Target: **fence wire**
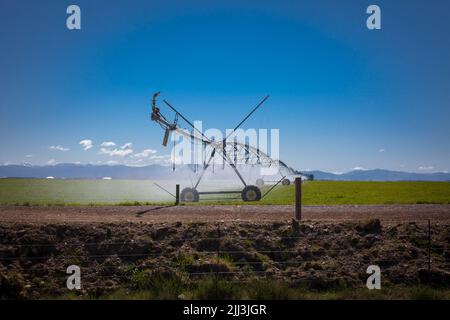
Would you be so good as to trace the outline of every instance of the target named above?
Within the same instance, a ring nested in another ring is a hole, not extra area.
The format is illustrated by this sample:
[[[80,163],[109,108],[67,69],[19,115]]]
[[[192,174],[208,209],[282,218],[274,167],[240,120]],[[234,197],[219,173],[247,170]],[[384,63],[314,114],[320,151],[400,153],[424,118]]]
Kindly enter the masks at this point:
[[[417,256],[406,259],[402,256],[395,259],[378,257],[372,258],[380,264],[388,265],[418,263],[430,269],[434,262],[444,263],[447,268],[450,261],[449,243],[438,244],[434,243],[433,233],[438,225],[433,225],[429,224],[407,233],[398,233],[390,230],[371,234],[376,240],[369,248],[356,249],[352,247],[339,249],[332,248],[333,244],[328,247],[312,248],[306,245],[292,249],[276,249],[228,250],[223,247],[223,242],[230,240],[245,246],[243,242],[267,240],[262,236],[251,237],[225,233],[218,226],[214,236],[174,237],[170,239],[117,241],[104,240],[100,241],[77,242],[63,241],[59,242],[21,243],[19,239],[0,240],[0,266],[7,266],[12,263],[26,264],[28,262],[44,261],[79,262],[83,276],[89,279],[104,278],[130,280],[138,272],[150,269],[147,265],[138,263],[149,259],[164,259],[164,266],[182,272],[193,280],[207,276],[222,277],[231,282],[247,282],[253,276],[260,278],[278,276],[288,276],[305,268],[307,263],[318,263],[322,272],[331,272],[345,268],[346,263],[354,262],[365,264],[360,257],[349,255],[344,263],[338,263],[333,260],[335,256],[351,253],[355,250],[377,251],[379,243],[381,245],[386,236],[393,240],[408,240],[414,242],[414,246],[402,243],[397,247],[389,248],[391,253],[411,249],[419,250]],[[273,236],[269,241],[283,245],[295,245],[298,240],[308,240],[308,231],[295,236]],[[66,271],[49,268],[41,272],[40,277],[67,278]],[[149,249],[156,241],[161,244],[181,242],[177,247],[166,251]],[[202,241],[214,241],[215,249],[207,250],[200,250],[195,246]],[[107,259],[120,259],[120,266],[99,264],[99,260],[105,263]],[[36,264],[30,264],[24,270],[25,274],[35,272]],[[52,251],[47,255],[33,255],[39,248]],[[120,250],[132,250],[132,246],[139,246],[140,253],[127,253]],[[102,254],[93,254],[88,251],[99,251],[104,249],[117,252]],[[65,254],[76,249],[85,250],[79,254]],[[216,269],[222,265],[227,265],[228,270]],[[182,261],[190,254],[192,262]],[[255,260],[257,255],[263,255],[266,259]],[[91,261],[87,266],[83,266],[87,261]],[[302,281],[312,281],[307,279],[298,279]],[[330,260],[333,264],[326,264]],[[108,270],[110,274],[103,274]],[[349,238],[353,235],[348,233]]]

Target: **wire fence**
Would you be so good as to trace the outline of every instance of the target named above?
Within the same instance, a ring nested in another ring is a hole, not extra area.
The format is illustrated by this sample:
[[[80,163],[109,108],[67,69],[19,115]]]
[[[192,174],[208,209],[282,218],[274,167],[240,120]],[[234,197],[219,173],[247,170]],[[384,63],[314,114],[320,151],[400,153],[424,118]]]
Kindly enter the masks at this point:
[[[351,263],[360,266],[360,274],[365,272],[363,266],[376,265],[387,267],[398,265],[414,265],[431,270],[435,266],[449,270],[450,254],[449,232],[440,230],[438,240],[433,233],[438,226],[428,221],[425,226],[415,225],[416,229],[406,233],[387,230],[364,234],[372,237],[373,243],[361,247],[349,245],[344,248],[334,248],[333,243],[320,247],[305,233],[297,230],[295,235],[287,236],[274,235],[270,241],[272,248],[262,245],[255,245],[256,242],[266,240],[259,236],[243,236],[226,234],[218,223],[216,230],[209,230],[209,236],[178,237],[174,236],[165,239],[142,241],[111,241],[107,240],[83,242],[79,241],[45,242],[23,242],[19,239],[7,241],[0,241],[0,266],[20,265],[25,275],[29,274],[43,278],[67,278],[66,270],[60,266],[79,265],[84,279],[114,279],[126,282],[145,270],[153,271],[157,267],[181,273],[193,281],[208,277],[234,282],[247,282],[254,278],[288,277],[298,278],[305,282],[312,281],[309,274],[298,274],[312,269],[320,273],[344,273]],[[399,241],[397,246],[391,246],[383,252],[388,256],[364,257],[364,253],[376,252],[384,245],[386,240]],[[407,257],[394,255],[412,249],[415,253]],[[225,241],[232,243],[237,250],[225,245]],[[154,241],[159,241],[161,247],[154,249]],[[208,243],[204,249],[200,244],[204,242]],[[44,268],[47,263],[53,266]],[[347,241],[354,235],[349,234]]]

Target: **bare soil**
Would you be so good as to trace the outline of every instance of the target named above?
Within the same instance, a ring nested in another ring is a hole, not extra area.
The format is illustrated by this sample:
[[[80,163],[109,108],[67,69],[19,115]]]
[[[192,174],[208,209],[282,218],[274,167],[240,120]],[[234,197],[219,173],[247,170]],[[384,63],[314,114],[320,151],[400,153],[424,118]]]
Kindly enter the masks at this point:
[[[119,290],[156,289],[161,278],[181,285],[173,299],[190,285],[210,276],[234,282],[245,282],[254,279],[271,279],[285,283],[292,287],[306,286],[312,290],[328,290],[336,288],[365,288],[367,276],[366,270],[369,265],[378,265],[382,272],[383,286],[392,285],[410,286],[423,285],[450,288],[450,205],[336,206],[332,207],[314,206],[303,208],[303,222],[293,221],[293,206],[244,206],[117,207],[0,207],[0,299],[57,297],[70,293],[66,286],[66,267],[74,264],[80,266],[82,274],[82,290],[75,292],[79,295],[95,297]],[[432,221],[429,229],[427,219]]]
[[[227,205],[205,206],[195,205],[193,206],[75,206],[71,207],[65,206],[36,207],[16,206],[0,206],[0,223],[112,223],[135,222],[160,223],[181,222],[185,223],[194,222],[217,222],[254,221],[263,222],[291,220],[294,216],[294,207],[290,205],[251,205],[237,206]],[[384,222],[391,221],[410,221],[423,222],[430,219],[436,223],[450,223],[450,205],[435,204],[424,204],[420,205],[351,205],[329,206],[302,206],[302,219],[314,221],[330,222],[353,221],[359,221],[371,219],[379,219]]]

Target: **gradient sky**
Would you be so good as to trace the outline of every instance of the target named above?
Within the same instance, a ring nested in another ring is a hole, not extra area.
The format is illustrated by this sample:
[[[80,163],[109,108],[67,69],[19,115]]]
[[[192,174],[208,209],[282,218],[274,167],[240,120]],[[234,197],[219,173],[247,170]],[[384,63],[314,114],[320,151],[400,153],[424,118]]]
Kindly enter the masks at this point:
[[[448,40],[450,1],[445,1],[270,1],[102,1],[98,0],[48,1],[0,0],[0,163],[26,163],[39,164],[69,162],[94,163],[129,163],[157,161],[141,153],[148,148],[155,151],[146,155],[163,156],[171,151],[161,146],[162,130],[149,119],[151,95],[156,91],[193,120],[203,120],[205,128],[232,128],[266,94],[272,95],[265,105],[246,123],[245,128],[280,128],[281,159],[297,169],[318,169],[336,172],[348,171],[356,167],[426,172],[450,170],[450,44]],[[382,9],[382,30],[369,31],[366,27],[366,7],[377,3]],[[66,27],[66,7],[71,4],[80,5],[82,14],[82,30],[69,31]],[[116,142],[117,155],[99,154],[101,142]],[[93,140],[93,147],[85,151],[79,142],[85,139]]]

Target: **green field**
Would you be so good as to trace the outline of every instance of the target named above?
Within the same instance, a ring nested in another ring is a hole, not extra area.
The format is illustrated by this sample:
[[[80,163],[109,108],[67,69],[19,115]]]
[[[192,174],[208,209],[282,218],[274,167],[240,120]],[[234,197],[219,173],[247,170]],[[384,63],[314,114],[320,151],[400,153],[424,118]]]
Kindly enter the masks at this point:
[[[98,205],[107,204],[134,205],[160,203],[172,201],[172,197],[159,189],[154,185],[154,181],[144,180],[56,180],[34,179],[0,179],[0,204],[7,205]],[[303,204],[308,205],[372,204],[423,204],[427,203],[444,204],[450,204],[450,183],[446,182],[349,182],[327,181],[304,182],[303,189]],[[294,204],[294,186],[278,186],[258,204]],[[243,203],[239,201],[226,199],[221,201],[202,201],[199,203],[226,204]],[[158,182],[171,191],[175,189],[171,182]],[[268,187],[263,187],[264,194]]]

